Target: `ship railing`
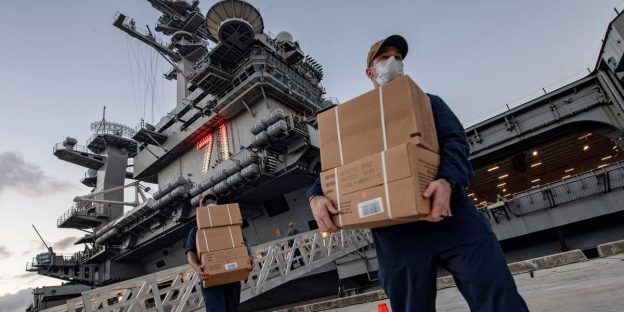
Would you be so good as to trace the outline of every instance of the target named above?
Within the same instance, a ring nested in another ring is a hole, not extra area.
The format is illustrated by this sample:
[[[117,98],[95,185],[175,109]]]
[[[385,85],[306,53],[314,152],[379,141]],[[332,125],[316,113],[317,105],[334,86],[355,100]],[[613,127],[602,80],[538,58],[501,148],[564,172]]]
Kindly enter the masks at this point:
[[[75,253],[72,257],[74,258],[76,262],[83,264],[89,260],[95,255],[105,250],[106,247],[102,245],[98,245],[94,248],[83,251],[79,251]]]
[[[74,255],[73,255],[56,254],[53,261],[53,265],[56,266],[61,266],[74,265],[78,262],[77,261]]]
[[[92,154],[92,152],[90,152],[86,146],[80,145],[65,145],[62,143],[56,143],[53,149],[53,153],[54,153],[58,150],[76,151],[81,153],[85,153]]]
[[[63,254],[58,254],[50,251],[44,259],[39,258],[42,254],[37,255],[37,257],[33,258],[31,262],[26,262],[26,271],[36,271],[40,268],[44,267],[57,266],[68,266],[75,265],[77,262],[75,255]]]
[[[146,29],[137,26],[133,19],[131,18],[128,20],[127,16],[125,21],[124,19],[123,25],[128,28],[133,30],[142,35],[143,35],[158,44],[167,47],[168,45],[162,40],[153,35],[155,34],[154,33]],[[114,17],[115,22],[122,13],[118,12],[117,12]]]
[[[542,185],[520,193],[515,194],[512,199],[505,201],[506,206],[511,214],[517,217],[556,207],[576,200],[610,192],[616,189],[624,188],[624,160],[601,168],[592,170],[558,181]]]
[[[100,122],[95,122],[91,124],[91,129],[94,133],[90,140],[91,142],[96,135],[108,134],[130,139],[135,135],[134,129],[119,123],[107,121],[98,121]]]
[[[135,134],[144,129],[146,129],[152,131],[157,132],[156,127],[144,121],[146,120],[142,119],[141,120],[135,127],[134,127],[130,133],[131,133],[133,137]]]
[[[142,129],[146,129],[145,123],[144,119],[141,119],[139,123],[133,128],[134,133],[136,133],[142,130]]]
[[[78,213],[85,211],[91,208],[93,203],[89,202],[76,202],[66,211],[57,219],[57,226],[59,226],[71,217]]]
[[[364,248],[373,242],[369,230],[344,230],[339,232],[330,234],[313,231],[287,237],[251,248],[256,263],[242,289],[241,300],[244,301],[289,281],[293,280],[349,254]],[[148,310],[177,312],[196,311],[204,307],[199,276],[188,264],[110,285],[83,292],[80,297],[68,300],[64,304],[44,311],[52,312],[101,311],[144,311]],[[294,265],[297,261],[301,266]]]

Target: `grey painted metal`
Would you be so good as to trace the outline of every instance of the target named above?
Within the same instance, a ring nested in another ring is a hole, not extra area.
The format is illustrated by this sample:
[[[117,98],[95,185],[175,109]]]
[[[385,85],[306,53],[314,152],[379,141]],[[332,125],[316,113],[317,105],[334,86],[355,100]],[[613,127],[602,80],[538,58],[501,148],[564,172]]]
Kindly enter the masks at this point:
[[[596,69],[606,67],[617,76],[620,81],[624,76],[624,23],[624,15],[619,15],[609,24],[599,56],[600,60],[596,65]]]
[[[317,231],[307,232],[251,248],[255,258],[255,266],[248,278],[247,282],[243,282],[241,300],[244,301],[329,264],[355,251],[368,246],[373,242],[369,231],[359,230],[343,231],[325,236]],[[82,292],[80,299],[68,300],[65,304],[45,311],[52,312],[99,311],[103,312],[116,311],[195,311],[203,306],[198,275],[188,264],[170,269],[122,282]],[[292,263],[298,263],[299,259],[303,260],[304,265],[294,268]],[[291,248],[287,246],[290,240],[294,242]],[[301,256],[294,257],[298,250]]]
[[[252,250],[255,254],[256,266],[250,275],[248,282],[244,284],[242,289],[241,300],[245,301],[264,292],[309,273],[353,252],[372,244],[372,236],[368,230],[343,230],[337,233],[333,233],[325,237],[317,231],[303,233],[296,236],[274,241],[270,243],[258,246]],[[299,259],[303,261],[304,265],[295,268],[293,264],[298,263]],[[292,247],[288,247],[288,241],[293,240]]]
[[[507,156],[553,137],[557,137],[570,132],[582,125],[583,129],[594,129],[614,139],[624,136],[623,101],[619,90],[613,87],[607,73],[602,71],[597,71],[584,78],[564,87],[465,129],[467,134],[471,149],[470,158],[472,162],[476,166]]]
[[[619,162],[600,169],[595,169],[569,178],[564,180],[542,185],[536,188],[519,193],[514,195],[512,199],[505,202],[510,213],[516,216],[521,216],[537,212],[541,210],[552,208],[577,200],[597,195],[601,195],[624,187],[624,162]]]
[[[106,160],[106,156],[95,154],[88,150],[85,146],[77,145],[66,146],[64,143],[59,143],[54,146],[53,150],[53,154],[60,159],[67,161],[80,166],[85,167],[92,170],[97,170],[101,168],[104,164]]]
[[[257,9],[250,4],[244,1],[234,0],[229,0],[225,1],[219,1],[211,7],[206,15],[206,23],[211,39],[219,41],[224,39],[219,37],[223,30],[221,29],[228,20],[238,20],[245,21],[253,30],[253,32],[261,34],[264,28],[264,25],[262,17]]]

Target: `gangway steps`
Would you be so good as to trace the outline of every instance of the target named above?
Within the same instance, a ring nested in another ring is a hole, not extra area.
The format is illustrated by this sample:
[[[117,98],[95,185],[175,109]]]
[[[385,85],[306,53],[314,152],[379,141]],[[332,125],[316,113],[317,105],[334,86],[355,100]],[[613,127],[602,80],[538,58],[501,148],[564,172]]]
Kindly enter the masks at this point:
[[[255,265],[247,280],[242,284],[241,301],[246,301],[287,282],[291,281],[371,244],[372,238],[369,230],[341,230],[343,231],[327,235],[316,231],[312,231],[274,241],[251,248],[254,255]],[[116,311],[169,311],[182,312],[199,310],[204,307],[199,277],[187,264],[166,270],[83,292],[81,297],[68,300],[65,304],[42,311],[55,312],[90,312],[99,311],[103,312]],[[293,264],[301,259],[304,264],[294,269]],[[288,247],[290,241],[293,247]]]

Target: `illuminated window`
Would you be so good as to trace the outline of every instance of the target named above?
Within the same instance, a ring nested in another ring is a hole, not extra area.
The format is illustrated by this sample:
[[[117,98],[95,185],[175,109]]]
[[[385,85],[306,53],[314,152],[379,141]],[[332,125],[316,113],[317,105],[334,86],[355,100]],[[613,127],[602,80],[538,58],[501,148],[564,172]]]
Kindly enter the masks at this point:
[[[603,161],[607,160],[613,157],[610,155],[602,158],[600,159]]]
[[[506,174],[505,174],[500,176],[499,175],[498,179],[503,179],[508,177],[510,175]]]
[[[570,168],[565,170],[566,173],[570,172],[574,170],[574,168]]]
[[[542,179],[538,178],[530,181],[532,182],[530,183],[536,183],[540,181]]]
[[[505,183],[500,183],[502,184],[499,184],[496,186],[500,188],[503,187],[507,184]]]
[[[536,162],[538,163],[531,164],[531,166],[532,168],[538,166],[542,164],[542,162]]]
[[[220,146],[222,159],[229,159],[230,155],[229,154],[229,148],[227,131],[227,127],[225,123],[223,123],[219,128]]]
[[[207,172],[209,168],[210,164],[211,155],[212,153],[213,139],[212,134],[207,134],[206,136],[199,141],[196,145],[196,150],[200,150],[204,149],[204,155],[202,163],[202,170],[203,172]]]

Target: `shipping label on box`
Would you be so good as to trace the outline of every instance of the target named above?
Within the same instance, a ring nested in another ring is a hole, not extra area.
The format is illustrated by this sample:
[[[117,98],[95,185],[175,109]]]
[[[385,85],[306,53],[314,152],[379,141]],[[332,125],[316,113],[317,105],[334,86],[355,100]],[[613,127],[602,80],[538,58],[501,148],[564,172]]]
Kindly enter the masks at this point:
[[[366,157],[358,161],[321,173],[321,185],[324,195],[330,199],[339,210],[339,214],[332,217],[335,224],[345,228],[364,228],[377,227],[407,222],[428,214],[430,210],[430,202],[422,196],[425,189],[435,177],[439,164],[439,155],[414,144],[402,144],[372,156]]]
[[[233,226],[226,226],[202,229],[198,229],[196,238],[197,246],[197,251],[200,256],[204,253],[227,249],[236,248],[245,246],[241,228],[238,224]]]
[[[230,203],[230,204],[203,206],[198,207],[196,211],[197,228],[199,229],[230,225],[240,225],[243,223],[239,205],[236,203]]]
[[[204,287],[208,287],[230,283],[247,279],[251,267],[249,261],[249,255],[246,247],[240,247],[236,248],[210,252],[202,254],[200,260],[205,269],[204,268],[206,274],[201,276]]]
[[[421,90],[409,77],[403,76],[381,87],[365,93],[342,104],[321,113],[317,116],[319,131],[322,170],[325,171],[377,153],[397,145],[410,142],[419,145],[437,153],[439,149],[432,109],[428,95]]]

